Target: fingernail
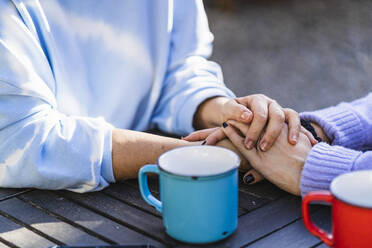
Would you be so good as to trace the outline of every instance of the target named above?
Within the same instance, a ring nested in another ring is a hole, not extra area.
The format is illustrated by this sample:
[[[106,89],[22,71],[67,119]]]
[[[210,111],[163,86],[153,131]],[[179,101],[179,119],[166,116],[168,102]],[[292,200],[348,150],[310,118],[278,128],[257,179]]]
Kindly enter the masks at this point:
[[[251,115],[247,112],[243,112],[241,115],[241,119],[246,120],[248,120],[250,116]]]
[[[222,123],[223,128],[225,128],[229,125],[225,122]]]
[[[248,149],[252,149],[254,145],[254,142],[252,140],[248,140],[246,143],[247,150]]]
[[[260,148],[262,151],[266,151],[267,149],[267,145],[268,147],[267,141],[266,143],[265,141],[261,143]]]
[[[181,140],[185,139],[184,138],[184,136],[181,136]]]
[[[255,180],[253,175],[251,174],[246,175],[243,179],[243,182],[246,184],[250,184],[251,183]]]
[[[293,141],[297,142],[298,139],[297,135],[293,135],[292,138]]]
[[[201,145],[205,145],[206,144],[206,140],[204,141],[203,141]]]

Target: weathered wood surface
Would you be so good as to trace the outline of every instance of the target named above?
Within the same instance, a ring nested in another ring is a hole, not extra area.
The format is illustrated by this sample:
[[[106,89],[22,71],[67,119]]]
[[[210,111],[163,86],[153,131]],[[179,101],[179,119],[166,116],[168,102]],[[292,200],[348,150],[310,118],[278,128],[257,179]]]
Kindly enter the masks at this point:
[[[54,243],[37,234],[24,226],[18,224],[7,218],[3,216],[0,216],[0,238],[1,238],[16,246],[21,247],[48,247],[54,244]]]
[[[1,189],[0,192],[0,201],[3,201],[18,195],[22,194],[26,192],[33,191],[29,189]]]
[[[21,190],[5,189],[0,189],[0,234],[0,247],[49,247],[55,244],[82,245],[118,244],[145,245],[153,245],[157,247],[201,247],[197,245],[191,245],[178,242],[165,234],[162,224],[161,214],[145,203],[142,199],[135,179],[113,185],[101,192],[80,194],[64,191]],[[308,233],[303,225],[301,217],[301,199],[285,193],[269,183],[264,182],[253,186],[240,185],[239,194],[239,225],[235,233],[226,239],[216,243],[202,246],[206,247],[269,247],[275,243],[275,247],[314,247],[321,244],[319,240]],[[329,228],[329,209],[312,208],[314,220],[324,228]],[[155,177],[150,179],[150,185],[155,196],[159,197],[158,179]]]
[[[44,211],[64,221],[69,223],[79,229],[110,244],[120,243],[141,244],[148,242],[152,244],[155,244],[160,247],[160,243],[153,240],[148,237],[136,232],[129,228],[111,220],[97,213],[83,207],[61,196],[45,191],[36,191],[20,196],[20,198],[40,208]]]
[[[248,246],[250,248],[268,248],[273,247],[273,243],[278,248],[289,248],[308,247],[312,247],[320,243],[321,243],[319,239],[307,232],[302,220],[303,219],[299,219],[294,222],[267,236],[255,242]],[[314,222],[318,224],[323,228],[327,230],[330,229],[330,222],[327,221],[327,219],[330,214],[329,209],[321,209],[313,213],[312,217]]]

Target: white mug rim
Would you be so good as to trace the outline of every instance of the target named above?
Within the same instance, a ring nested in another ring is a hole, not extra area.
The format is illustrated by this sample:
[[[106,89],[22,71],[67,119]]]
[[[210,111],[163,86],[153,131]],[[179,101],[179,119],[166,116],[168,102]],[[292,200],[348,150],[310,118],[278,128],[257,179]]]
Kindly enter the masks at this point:
[[[343,174],[335,178],[332,182],[330,186],[330,190],[333,196],[337,199],[347,204],[363,208],[372,209],[372,200],[367,200],[363,198],[354,197],[342,192],[345,188],[339,185],[342,183],[346,183],[345,181],[349,180],[354,177],[361,179],[361,177],[364,178],[368,176],[372,178],[372,170],[361,170]],[[371,199],[372,199],[372,187],[371,189]]]
[[[186,146],[180,147],[175,148],[163,153],[157,160],[157,164],[160,170],[172,175],[174,175],[182,177],[193,177],[202,178],[213,177],[223,175],[235,170],[239,167],[240,161],[240,157],[234,152],[226,148],[222,147],[212,146],[207,146],[194,145],[190,146]],[[222,150],[226,152],[231,154],[235,159],[231,168],[221,172],[208,174],[208,175],[187,174],[185,174],[178,173],[176,172],[170,171],[162,167],[161,161],[162,157],[164,157],[177,150],[188,149],[196,148],[200,149],[209,149]]]

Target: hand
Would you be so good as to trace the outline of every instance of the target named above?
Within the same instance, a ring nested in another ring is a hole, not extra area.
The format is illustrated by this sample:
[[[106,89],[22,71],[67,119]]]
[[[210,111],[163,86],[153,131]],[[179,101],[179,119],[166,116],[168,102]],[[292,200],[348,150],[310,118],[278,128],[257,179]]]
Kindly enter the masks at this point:
[[[228,126],[222,130],[234,145],[244,156],[250,163],[254,169],[255,169],[267,179],[279,187],[288,192],[296,195],[300,195],[300,180],[303,166],[310,151],[312,146],[308,138],[302,133],[300,133],[298,141],[296,145],[291,145],[287,142],[288,130],[287,128],[283,128],[277,140],[268,152],[261,152],[260,149],[247,149],[244,144],[244,137],[242,137],[238,130],[243,130],[248,128],[247,125],[234,121],[228,121]]]
[[[244,123],[248,123],[252,120],[253,116],[252,112],[245,106],[240,104],[236,100],[223,97],[214,97],[207,100],[200,104],[194,116],[193,125],[195,129],[202,129],[214,127],[219,126],[225,121],[231,119],[240,121]]]
[[[273,144],[280,133],[285,122],[288,123],[289,131],[288,139],[289,143],[295,145],[297,142],[298,136],[301,129],[300,119],[298,113],[293,110],[288,108],[284,109],[275,101],[263,95],[259,94],[229,100],[224,102],[222,109],[222,118],[224,121],[229,120],[235,120],[244,123],[251,123],[251,126],[245,134],[246,137],[244,142],[247,149],[252,149],[256,144],[260,136],[261,137],[259,146],[262,151],[267,151]],[[202,137],[207,140],[207,144],[213,145],[218,141],[225,138],[225,134],[218,129],[206,129],[208,130],[195,132],[184,138],[186,141],[194,141],[198,140]],[[309,139],[314,146],[317,142],[309,132]]]
[[[248,161],[232,143],[229,139],[225,139],[220,141],[215,145],[221,147],[226,148],[234,152],[239,156],[241,161],[240,163],[239,170],[243,172],[247,172],[247,171],[252,169],[252,167],[249,163]]]
[[[204,145],[214,145],[218,142],[226,138],[226,136],[222,128],[223,127],[214,127],[216,128],[212,128],[200,130],[194,132],[183,138],[184,140],[189,141],[205,141]],[[300,132],[308,137],[309,141],[313,145],[317,144],[318,142],[308,130],[301,126]],[[328,143],[329,143],[329,138],[325,135],[323,131],[319,126],[314,123],[312,123],[312,124],[318,135],[324,141]],[[243,133],[245,133],[249,130],[248,126],[244,126],[244,130],[239,130]]]

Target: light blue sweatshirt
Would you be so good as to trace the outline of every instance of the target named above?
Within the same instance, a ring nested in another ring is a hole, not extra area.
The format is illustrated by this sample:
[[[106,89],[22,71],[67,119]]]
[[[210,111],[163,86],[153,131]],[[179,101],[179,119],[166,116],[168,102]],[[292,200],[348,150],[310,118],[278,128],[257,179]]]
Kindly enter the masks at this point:
[[[209,30],[207,20],[201,0],[154,1],[136,0],[126,1],[102,0],[0,0],[0,187],[32,187],[50,189],[67,189],[79,192],[99,190],[114,182],[111,153],[111,133],[113,127],[136,130],[145,130],[156,126],[167,132],[186,134],[193,131],[192,120],[197,107],[201,102],[213,96],[223,96],[234,97],[233,93],[224,86],[221,72],[218,65],[206,59],[211,53],[213,37]]]

